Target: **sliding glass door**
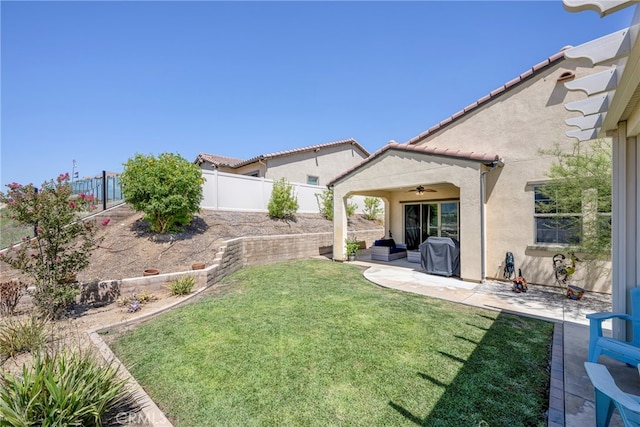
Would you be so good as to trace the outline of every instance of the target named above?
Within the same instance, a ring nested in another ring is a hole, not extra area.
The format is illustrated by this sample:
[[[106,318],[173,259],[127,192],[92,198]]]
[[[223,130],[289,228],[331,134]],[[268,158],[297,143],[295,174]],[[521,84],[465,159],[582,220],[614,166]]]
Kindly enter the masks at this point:
[[[430,236],[445,237],[449,237],[459,240],[459,201],[451,202],[435,202],[404,205],[404,219],[405,243],[408,249],[417,249],[420,244]]]

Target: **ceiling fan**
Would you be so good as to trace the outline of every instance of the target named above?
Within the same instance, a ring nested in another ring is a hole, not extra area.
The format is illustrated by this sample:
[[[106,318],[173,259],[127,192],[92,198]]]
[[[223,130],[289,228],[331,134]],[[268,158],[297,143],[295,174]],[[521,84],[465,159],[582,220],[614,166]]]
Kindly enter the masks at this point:
[[[437,190],[429,188],[426,188],[421,185],[420,185],[414,189],[409,190],[409,192],[414,192],[414,191],[419,195],[420,195],[426,192],[428,193],[432,193],[437,192]]]

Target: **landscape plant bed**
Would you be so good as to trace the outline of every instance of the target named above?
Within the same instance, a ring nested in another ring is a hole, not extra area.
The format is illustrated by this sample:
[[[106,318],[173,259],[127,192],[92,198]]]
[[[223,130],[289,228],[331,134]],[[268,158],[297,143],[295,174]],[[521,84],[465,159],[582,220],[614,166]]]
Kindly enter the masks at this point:
[[[220,291],[162,315],[120,335],[110,331],[107,337],[114,351],[175,426],[230,425],[391,425],[472,426],[544,426],[548,399],[548,363],[553,323],[490,311],[382,288],[365,280],[357,266],[320,260],[308,260],[245,268],[222,281]]]

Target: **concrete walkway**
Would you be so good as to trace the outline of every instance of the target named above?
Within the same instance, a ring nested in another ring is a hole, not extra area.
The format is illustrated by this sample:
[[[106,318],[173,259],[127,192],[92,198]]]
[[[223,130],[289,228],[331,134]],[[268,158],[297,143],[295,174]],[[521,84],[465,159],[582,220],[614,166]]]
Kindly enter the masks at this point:
[[[588,351],[589,330],[586,314],[601,311],[611,311],[611,295],[588,293],[579,301],[567,299],[557,289],[539,286],[530,286],[527,293],[514,293],[510,283],[501,282],[471,283],[457,279],[426,274],[419,264],[402,259],[387,263],[371,260],[367,251],[361,251],[355,264],[365,267],[364,277],[381,286],[483,308],[520,314],[556,322],[556,332],[554,336],[554,353],[552,357],[549,426],[587,427],[595,426],[594,390],[583,367]],[[637,370],[613,359],[603,356],[599,362],[607,365],[619,386],[625,391],[640,395],[640,378]],[[616,410],[610,426],[615,427],[623,426]]]

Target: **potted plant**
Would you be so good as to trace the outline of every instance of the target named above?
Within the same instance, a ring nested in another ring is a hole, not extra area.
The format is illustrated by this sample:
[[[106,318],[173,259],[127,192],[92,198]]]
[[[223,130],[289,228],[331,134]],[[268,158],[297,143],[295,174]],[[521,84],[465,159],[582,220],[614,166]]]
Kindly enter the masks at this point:
[[[346,239],[345,241],[346,253],[348,257],[349,261],[354,261],[357,253],[360,247],[360,243],[358,241],[351,239]]]

